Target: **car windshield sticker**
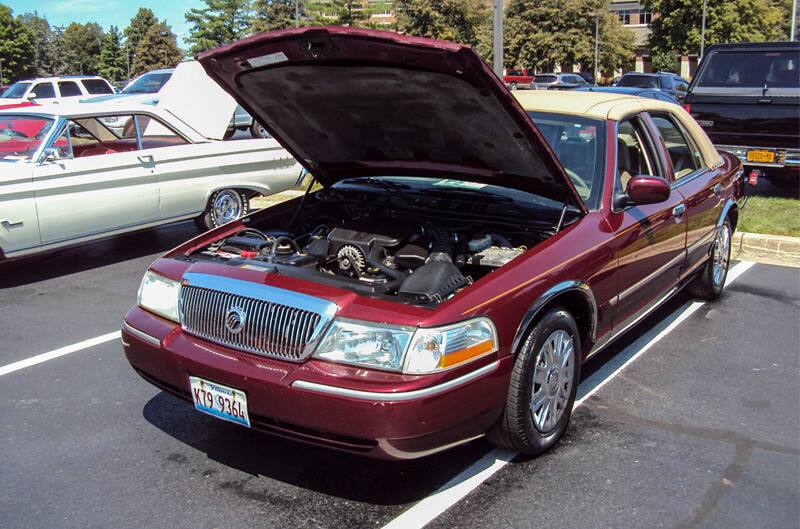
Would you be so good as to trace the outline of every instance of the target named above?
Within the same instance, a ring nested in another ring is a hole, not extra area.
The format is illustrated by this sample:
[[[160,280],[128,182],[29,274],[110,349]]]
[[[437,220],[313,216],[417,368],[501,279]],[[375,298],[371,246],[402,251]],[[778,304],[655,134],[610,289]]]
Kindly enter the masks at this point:
[[[437,182],[433,185],[452,188],[473,189],[480,189],[487,186],[487,184],[466,181],[454,180],[450,179],[446,179]]]

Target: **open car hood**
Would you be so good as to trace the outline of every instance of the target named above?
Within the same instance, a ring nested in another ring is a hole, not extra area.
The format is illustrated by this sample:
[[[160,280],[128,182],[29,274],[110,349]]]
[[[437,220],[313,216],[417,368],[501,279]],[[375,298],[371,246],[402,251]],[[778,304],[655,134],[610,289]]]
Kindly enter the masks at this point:
[[[272,133],[324,186],[356,176],[441,176],[515,188],[585,209],[559,161],[524,110],[487,65],[470,48],[454,43],[400,35],[395,33],[337,27],[311,27],[262,33],[202,54],[198,59],[207,72]]]
[[[202,136],[209,139],[222,140],[236,107],[236,101],[213,80],[206,73],[197,61],[187,61],[177,65],[172,75],[158,93],[129,96],[139,98],[143,103],[147,100],[156,100],[158,107],[163,108],[192,128]],[[133,101],[124,97],[120,101]]]

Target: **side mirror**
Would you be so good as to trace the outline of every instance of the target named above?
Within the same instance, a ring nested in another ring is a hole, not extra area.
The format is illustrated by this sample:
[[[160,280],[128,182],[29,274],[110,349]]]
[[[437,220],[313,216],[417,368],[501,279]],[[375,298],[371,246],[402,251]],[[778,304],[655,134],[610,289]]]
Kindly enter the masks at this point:
[[[671,190],[668,182],[661,177],[645,175],[638,175],[629,180],[626,192],[629,203],[639,205],[659,203],[669,199]]]
[[[36,98],[37,96],[35,92],[29,92],[25,97],[25,99],[30,100],[32,100]]]
[[[54,162],[60,159],[60,151],[56,148],[50,147],[44,149],[41,156],[40,155],[39,166],[45,163]]]

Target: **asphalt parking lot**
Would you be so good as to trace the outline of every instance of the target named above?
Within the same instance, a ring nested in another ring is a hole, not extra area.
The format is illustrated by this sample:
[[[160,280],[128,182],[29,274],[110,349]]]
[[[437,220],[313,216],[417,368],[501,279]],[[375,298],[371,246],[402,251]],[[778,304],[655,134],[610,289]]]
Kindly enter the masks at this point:
[[[401,463],[373,461],[276,439],[202,415],[187,404],[145,383],[128,366],[114,332],[134,300],[141,274],[156,255],[196,234],[193,223],[183,223],[54,253],[0,267],[0,434],[3,464],[0,468],[0,526],[9,528],[102,527],[384,527],[417,527],[430,520],[429,527],[664,527],[787,528],[798,527],[800,483],[800,269],[740,263],[720,303],[703,304],[679,295],[588,364],[579,391],[580,404],[567,435],[553,451],[537,459],[525,460],[493,450],[484,440],[419,461]],[[101,343],[10,372],[4,366],[97,337],[106,337]]]

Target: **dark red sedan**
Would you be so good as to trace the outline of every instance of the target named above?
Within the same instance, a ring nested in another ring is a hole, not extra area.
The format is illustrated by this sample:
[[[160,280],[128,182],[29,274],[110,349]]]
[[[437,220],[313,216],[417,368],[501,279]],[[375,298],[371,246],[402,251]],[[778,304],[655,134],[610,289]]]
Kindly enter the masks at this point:
[[[743,188],[741,164],[735,157],[715,150],[697,124],[677,105],[617,94],[528,92],[515,98],[474,52],[456,44],[370,31],[339,28],[304,28],[257,35],[201,56],[204,68],[304,164],[322,188],[203,234],[153,262],[142,281],[138,302],[125,317],[122,339],[129,362],[143,378],[221,419],[299,440],[384,458],[418,458],[487,434],[497,445],[536,455],[552,446],[567,428],[583,363],[685,285],[707,299],[722,294]]]

